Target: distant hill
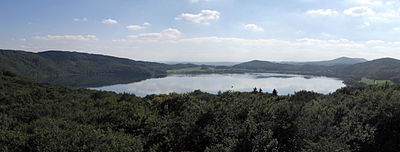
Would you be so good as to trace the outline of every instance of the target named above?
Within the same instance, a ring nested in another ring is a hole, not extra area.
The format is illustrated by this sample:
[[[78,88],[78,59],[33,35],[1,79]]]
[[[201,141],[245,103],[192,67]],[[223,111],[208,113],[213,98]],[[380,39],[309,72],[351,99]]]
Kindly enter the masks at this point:
[[[325,61],[305,62],[274,62],[255,60],[238,64],[233,66],[235,68],[255,69],[272,70],[305,70],[309,71],[313,69],[308,69],[311,68],[316,68],[314,70],[320,70],[321,67],[318,66],[341,66],[350,65],[354,64],[367,62],[367,60],[362,58],[354,58],[342,57],[336,59]],[[326,69],[326,67],[323,68]]]
[[[242,63],[232,66],[234,68],[248,69],[259,70],[279,70],[286,69],[286,68],[291,66],[293,65],[285,64],[275,63],[267,61],[254,60],[252,61]]]
[[[366,62],[347,66],[343,68],[338,70],[337,72],[342,74],[345,75],[349,75],[359,77],[367,77],[372,79],[383,80],[391,80],[395,82],[400,82],[400,60],[395,59],[391,58],[381,58],[383,59],[379,59]]]
[[[284,64],[302,65],[322,65],[326,66],[341,65],[347,65],[360,63],[367,62],[368,60],[361,58],[353,58],[345,57],[341,57],[336,59],[324,61],[305,62],[278,62]]]
[[[158,77],[166,74],[167,65],[159,63],[138,61],[102,55],[75,52],[57,51],[48,51],[36,53],[22,51],[6,50],[0,50],[0,65],[21,75],[37,81],[54,83],[72,86],[92,87],[120,83],[125,83],[142,80],[153,77]]]
[[[163,63],[172,65],[181,64],[186,64],[201,65],[217,66],[231,66],[241,63],[239,62],[161,62]]]
[[[275,72],[286,73],[303,74],[316,75],[336,77],[344,79],[355,79],[352,81],[358,81],[364,77],[377,80],[390,80],[397,83],[400,83],[400,60],[388,58],[379,59],[371,61],[363,62],[365,60],[361,59],[339,58],[334,60],[317,62],[303,62],[306,63],[314,63],[312,64],[286,64],[255,60],[235,65],[232,67],[237,69],[241,69],[254,70],[251,72]],[[355,63],[358,61],[359,63]],[[356,64],[349,64],[354,63]]]
[[[246,62],[232,66],[233,69],[243,69],[250,70],[253,72],[268,72],[287,73],[300,74],[321,75],[325,75],[329,72],[329,68],[324,67],[326,66],[314,65],[299,65],[287,64],[277,63],[266,61],[254,60],[252,61]]]

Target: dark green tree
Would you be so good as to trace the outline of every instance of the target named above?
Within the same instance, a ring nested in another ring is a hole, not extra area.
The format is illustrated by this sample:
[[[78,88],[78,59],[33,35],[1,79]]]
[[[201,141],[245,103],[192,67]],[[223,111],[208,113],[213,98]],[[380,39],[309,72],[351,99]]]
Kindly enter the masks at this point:
[[[273,96],[277,96],[278,94],[277,90],[275,89],[273,89],[272,94]]]
[[[252,92],[254,94],[258,92],[256,87],[255,87]]]

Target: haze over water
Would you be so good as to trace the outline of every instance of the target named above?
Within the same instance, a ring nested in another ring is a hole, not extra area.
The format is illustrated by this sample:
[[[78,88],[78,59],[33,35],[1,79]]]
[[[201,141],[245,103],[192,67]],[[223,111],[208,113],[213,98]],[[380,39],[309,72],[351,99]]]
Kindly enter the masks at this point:
[[[126,84],[122,84],[93,88],[98,90],[113,91],[119,93],[125,92],[134,94],[138,96],[144,96],[150,94],[167,94],[171,92],[184,93],[193,91],[198,89],[202,91],[215,94],[219,91],[243,91],[248,92],[252,91],[254,87],[261,88],[265,92],[272,92],[273,89],[276,89],[280,95],[292,94],[296,91],[307,90],[325,94],[333,92],[338,89],[345,86],[341,80],[334,78],[286,74],[262,73],[247,73],[245,74],[213,74],[191,75],[172,75],[162,78],[147,79],[143,81]]]

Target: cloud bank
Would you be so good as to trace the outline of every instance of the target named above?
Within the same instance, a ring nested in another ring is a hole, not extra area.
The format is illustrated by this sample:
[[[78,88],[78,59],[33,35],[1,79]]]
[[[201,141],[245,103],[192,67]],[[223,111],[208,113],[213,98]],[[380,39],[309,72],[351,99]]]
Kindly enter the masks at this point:
[[[201,10],[201,12],[197,14],[183,13],[179,16],[174,19],[179,20],[186,20],[194,23],[201,24],[210,24],[210,21],[217,21],[220,17],[220,13],[218,11],[212,10]]]

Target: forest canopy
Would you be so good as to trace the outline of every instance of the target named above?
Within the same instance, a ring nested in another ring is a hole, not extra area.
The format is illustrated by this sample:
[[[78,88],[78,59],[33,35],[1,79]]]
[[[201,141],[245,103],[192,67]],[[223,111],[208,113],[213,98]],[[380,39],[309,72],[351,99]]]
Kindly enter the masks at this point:
[[[261,91],[247,92],[225,92],[214,95],[198,91],[184,94],[150,95],[142,98],[135,95],[73,88],[35,82],[18,76],[10,71],[2,69],[0,75],[0,151],[400,151],[400,85],[373,85],[365,87],[345,87],[331,94],[326,95],[305,91],[297,92],[293,95],[279,96]]]

